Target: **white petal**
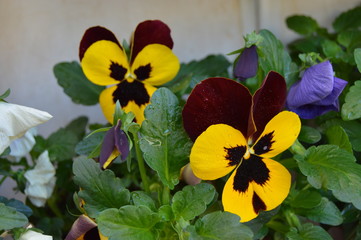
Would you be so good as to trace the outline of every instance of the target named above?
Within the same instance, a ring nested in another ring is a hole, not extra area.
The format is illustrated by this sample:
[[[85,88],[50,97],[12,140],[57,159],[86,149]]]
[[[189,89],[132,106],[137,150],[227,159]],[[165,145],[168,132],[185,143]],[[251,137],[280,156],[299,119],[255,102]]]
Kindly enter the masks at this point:
[[[8,146],[9,148],[9,146],[11,142],[10,138],[4,133],[0,130],[0,154],[2,154],[5,150]]]
[[[15,157],[17,160],[17,162],[23,157],[31,151],[35,144],[34,131],[36,132],[35,128],[33,128],[28,130],[23,137],[16,139],[11,142],[10,147],[11,151],[9,155]]]
[[[47,121],[53,117],[48,113],[43,111],[28,107],[4,102],[0,102],[0,132],[2,132],[6,135],[12,140],[20,137],[25,134],[25,132],[29,129]]]
[[[52,240],[53,238],[52,236],[46,235],[30,230],[26,231],[24,234],[23,233],[19,239],[20,240]]]

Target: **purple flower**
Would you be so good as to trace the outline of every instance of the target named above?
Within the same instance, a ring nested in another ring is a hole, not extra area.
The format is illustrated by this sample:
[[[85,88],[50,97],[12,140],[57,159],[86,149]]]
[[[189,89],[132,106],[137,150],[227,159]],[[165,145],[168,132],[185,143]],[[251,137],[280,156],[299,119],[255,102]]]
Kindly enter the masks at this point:
[[[247,48],[246,47],[240,55],[234,69],[234,76],[238,79],[242,81],[246,79],[254,76],[257,74],[258,64],[258,58],[257,49],[256,45],[252,45],[251,47]]]
[[[302,119],[311,119],[330,111],[339,111],[339,103],[338,98],[344,88],[347,84],[347,82],[334,76],[332,65],[329,61],[326,61],[315,65],[305,70],[301,80],[293,85],[291,87],[288,93],[286,104],[288,109],[298,114]]]
[[[115,158],[120,155],[121,156],[121,160],[125,160],[129,153],[129,144],[128,139],[124,131],[120,129],[121,125],[121,121],[119,119],[117,125],[109,129],[104,138],[101,149],[100,155],[99,162],[102,168],[104,169],[111,163],[112,163]]]

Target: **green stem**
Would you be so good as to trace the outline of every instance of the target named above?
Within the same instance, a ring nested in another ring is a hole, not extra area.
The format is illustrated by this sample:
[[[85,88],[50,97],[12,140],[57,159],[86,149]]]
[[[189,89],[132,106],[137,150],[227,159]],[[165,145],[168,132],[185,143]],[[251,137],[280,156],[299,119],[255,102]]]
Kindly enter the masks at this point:
[[[134,140],[134,144],[136,153],[136,157],[138,162],[138,165],[142,181],[144,189],[147,193],[150,193],[149,183],[148,178],[146,174],[145,166],[143,157],[142,153],[140,149],[139,142],[138,134],[136,133],[133,134]]]
[[[49,207],[52,211],[57,217],[62,219],[63,217],[62,212],[58,207],[56,203],[56,200],[57,198],[54,194],[52,197],[47,200],[47,203]]]
[[[162,204],[165,205],[169,204],[170,202],[170,189],[166,186],[163,187],[162,198]]]
[[[305,154],[306,150],[304,146],[296,139],[296,141],[294,143],[289,149],[293,154],[297,154],[303,156]]]
[[[293,211],[289,210],[285,210],[284,213],[286,219],[288,223],[291,227],[297,227],[295,228],[300,229],[301,225],[300,221],[296,214]]]

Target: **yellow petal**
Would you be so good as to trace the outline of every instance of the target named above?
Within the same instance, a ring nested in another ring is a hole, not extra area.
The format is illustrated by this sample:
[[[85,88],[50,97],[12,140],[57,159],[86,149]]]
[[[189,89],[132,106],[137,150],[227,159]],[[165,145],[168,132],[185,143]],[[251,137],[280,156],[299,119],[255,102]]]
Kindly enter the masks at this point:
[[[269,121],[265,128],[263,132],[257,140],[251,150],[254,154],[259,155],[266,158],[271,158],[288,149],[294,142],[297,138],[299,134],[301,127],[301,123],[298,115],[292,112],[287,111],[283,111],[278,114]]]
[[[124,79],[124,77],[127,73],[129,68],[127,57],[123,50],[114,42],[105,40],[101,40],[94,43],[85,51],[83,59],[81,61],[81,65],[84,73],[89,80],[95,84],[105,86],[119,83],[119,81]]]
[[[252,184],[249,184],[247,190],[243,192],[235,190],[233,185],[237,169],[231,174],[224,187],[222,195],[222,203],[225,211],[227,211],[236,214],[241,218],[240,222],[246,222],[251,220],[259,215],[254,211],[252,201],[254,193]]]
[[[288,170],[284,166],[277,162],[271,159],[263,159],[262,161],[265,163],[269,171],[269,179],[265,183],[261,185],[254,182],[252,182],[253,188],[259,197],[266,205],[266,210],[271,210],[275,208],[281,204],[288,195],[290,190],[291,182],[291,176]]]
[[[174,55],[170,48],[164,45],[158,44],[150,44],[145,47],[139,52],[134,61],[131,67],[132,72],[135,76],[138,71],[143,68],[146,71],[140,71],[137,77],[141,76],[142,79],[136,78],[140,80],[144,80],[144,82],[154,86],[158,86],[163,84],[173,79],[179,71],[180,65],[179,61],[176,55]]]
[[[246,140],[240,131],[228,125],[222,124],[216,124],[209,127],[197,138],[192,148],[190,156],[190,162],[192,170],[197,177],[204,180],[213,180],[224,176],[230,172],[239,164],[242,159],[244,154],[247,150]]]
[[[113,92],[117,89],[117,86],[114,86],[107,88],[102,91],[99,97],[99,103],[103,112],[104,115],[108,122],[113,123],[113,116],[115,109],[115,103],[112,96]]]
[[[104,169],[106,169],[120,154],[119,152],[115,147],[111,154],[105,162],[102,167]]]

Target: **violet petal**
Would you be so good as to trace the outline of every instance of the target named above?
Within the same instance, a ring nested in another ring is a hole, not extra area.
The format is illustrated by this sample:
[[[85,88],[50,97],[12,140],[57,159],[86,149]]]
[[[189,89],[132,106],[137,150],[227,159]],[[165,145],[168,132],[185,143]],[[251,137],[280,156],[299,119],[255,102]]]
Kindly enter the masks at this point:
[[[108,159],[109,157],[112,153],[114,149],[115,142],[114,137],[115,127],[111,127],[107,132],[104,138],[101,148],[99,162],[102,167]]]
[[[334,79],[332,66],[329,61],[325,61],[309,68],[305,71],[303,76],[301,80],[292,86],[289,91],[287,99],[287,104],[291,109],[300,107],[301,106],[317,102],[323,99],[328,96],[332,92],[334,84]]]
[[[129,153],[129,144],[128,139],[124,131],[119,128],[115,130],[114,138],[115,142],[115,146],[121,155],[121,160],[125,160]]]
[[[81,215],[73,224],[70,231],[69,232],[65,239],[66,240],[75,240],[79,238],[79,237],[87,232],[97,226],[95,222],[94,222],[88,217],[84,215]]]
[[[333,89],[330,95],[329,95],[325,98],[321,100],[316,103],[318,105],[329,105],[333,104],[337,101],[339,96],[347,84],[347,81],[334,77],[334,82]]]
[[[258,58],[257,49],[256,45],[252,45],[251,47],[247,48],[244,49],[239,58],[236,64],[234,70],[234,76],[240,80],[244,80],[251,77],[255,76],[257,74],[258,66]]]

